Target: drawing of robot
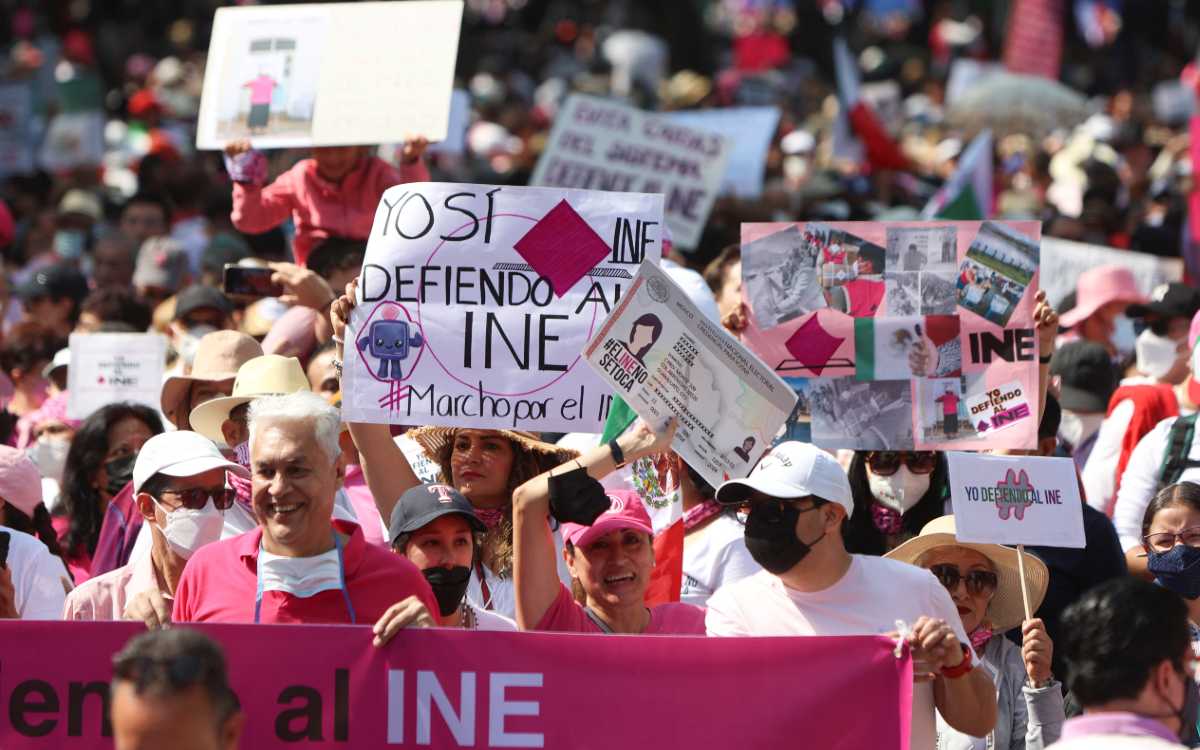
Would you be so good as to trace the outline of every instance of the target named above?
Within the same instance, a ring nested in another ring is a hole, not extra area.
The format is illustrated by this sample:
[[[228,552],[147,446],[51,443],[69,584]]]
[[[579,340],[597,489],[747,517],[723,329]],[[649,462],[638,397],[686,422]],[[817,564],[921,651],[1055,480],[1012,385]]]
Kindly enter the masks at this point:
[[[360,351],[369,350],[370,355],[379,360],[380,364],[377,374],[379,378],[398,381],[403,379],[402,362],[407,359],[412,351],[423,346],[424,341],[420,332],[413,326],[410,334],[410,322],[392,319],[372,321],[366,335],[358,339],[357,346]]]

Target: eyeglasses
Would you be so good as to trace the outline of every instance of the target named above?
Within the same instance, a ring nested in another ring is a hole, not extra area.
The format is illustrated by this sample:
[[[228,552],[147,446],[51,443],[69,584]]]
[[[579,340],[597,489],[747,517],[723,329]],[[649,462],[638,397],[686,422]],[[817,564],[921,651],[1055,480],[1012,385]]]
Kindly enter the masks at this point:
[[[181,507],[193,510],[200,510],[204,508],[210,498],[218,510],[228,510],[234,504],[237,494],[235,489],[222,487],[218,489],[202,488],[191,488],[184,490],[164,490],[159,494],[177,496],[180,500]]]
[[[961,580],[965,582],[968,593],[973,596],[994,592],[998,585],[998,577],[996,573],[989,571],[975,570],[963,575],[956,566],[948,564],[932,565],[929,569],[948,591],[954,592]]]
[[[866,462],[872,473],[881,476],[890,476],[896,473],[902,465],[906,465],[913,474],[928,474],[934,471],[938,462],[936,453],[928,451],[908,452],[886,451],[873,451],[866,454]]]
[[[1164,552],[1168,551],[1176,545],[1176,540],[1189,547],[1200,547],[1200,526],[1192,526],[1177,533],[1169,532],[1162,532],[1150,534],[1143,537],[1144,543],[1156,551]]]

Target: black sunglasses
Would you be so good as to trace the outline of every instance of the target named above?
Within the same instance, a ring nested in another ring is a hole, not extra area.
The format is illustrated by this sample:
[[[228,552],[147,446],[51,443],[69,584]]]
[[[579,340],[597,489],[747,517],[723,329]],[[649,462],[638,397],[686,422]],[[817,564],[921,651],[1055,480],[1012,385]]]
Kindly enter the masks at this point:
[[[890,476],[896,473],[902,465],[906,465],[913,474],[928,474],[933,472],[937,464],[937,457],[936,453],[929,451],[908,452],[890,451],[874,451],[866,453],[866,462],[871,471],[878,476]]]
[[[184,490],[164,490],[159,494],[177,496],[180,500],[181,507],[193,510],[202,510],[211,498],[215,507],[219,510],[227,510],[232,507],[237,495],[236,490],[231,488],[210,489],[206,488],[191,488]]]
[[[989,571],[975,570],[963,575],[956,566],[948,564],[932,565],[929,569],[948,591],[953,592],[961,581],[965,581],[968,593],[974,596],[995,591],[998,585],[998,577],[996,573]]]

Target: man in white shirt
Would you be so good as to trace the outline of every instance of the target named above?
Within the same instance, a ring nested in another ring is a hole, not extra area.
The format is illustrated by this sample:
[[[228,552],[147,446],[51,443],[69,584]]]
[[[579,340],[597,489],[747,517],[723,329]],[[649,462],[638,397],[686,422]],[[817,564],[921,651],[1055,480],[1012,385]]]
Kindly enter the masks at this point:
[[[707,629],[710,636],[877,635],[894,631],[897,619],[909,625],[918,682],[914,688],[911,746],[914,750],[932,750],[936,743],[934,708],[952,728],[973,736],[986,736],[995,725],[997,712],[995,689],[989,677],[978,665],[949,594],[928,571],[886,559],[846,553],[842,539],[842,526],[854,508],[846,474],[832,457],[809,444],[787,441],[773,449],[745,480],[726,481],[717,492],[718,502],[750,506],[745,532],[748,551],[765,570],[719,590],[708,600]]]

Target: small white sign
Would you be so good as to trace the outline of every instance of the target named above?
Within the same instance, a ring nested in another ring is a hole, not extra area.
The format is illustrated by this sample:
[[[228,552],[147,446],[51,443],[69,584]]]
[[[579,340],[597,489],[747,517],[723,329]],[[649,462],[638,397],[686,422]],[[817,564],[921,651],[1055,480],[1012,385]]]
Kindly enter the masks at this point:
[[[69,341],[71,363],[68,369],[68,394],[67,416],[76,419],[84,419],[99,408],[114,402],[129,401],[146,405],[156,410],[160,408],[161,392],[167,344],[163,336],[155,334],[98,333],[94,334],[71,334]]]
[[[1085,544],[1081,500],[1074,462],[1068,458],[986,455],[948,451],[947,456],[957,540],[964,542],[1082,548]]]

